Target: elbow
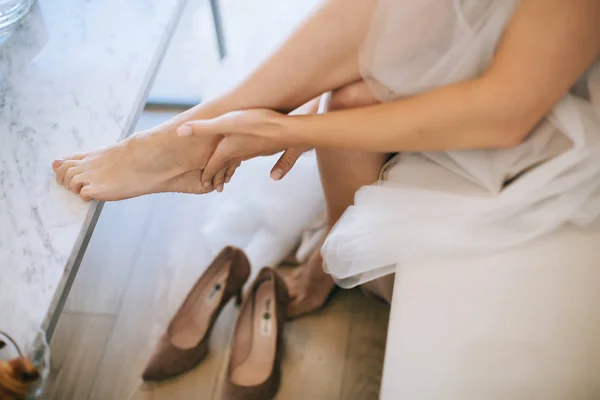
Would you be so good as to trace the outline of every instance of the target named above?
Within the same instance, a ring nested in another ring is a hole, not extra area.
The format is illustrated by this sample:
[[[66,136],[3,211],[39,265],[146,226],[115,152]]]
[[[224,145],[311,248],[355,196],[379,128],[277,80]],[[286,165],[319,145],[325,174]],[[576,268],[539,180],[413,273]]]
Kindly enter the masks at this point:
[[[497,79],[488,78],[484,77],[474,82],[474,91],[476,95],[472,98],[475,109],[479,110],[477,114],[478,124],[485,127],[485,131],[489,132],[489,147],[503,149],[513,148],[523,143],[547,112],[544,107],[540,107],[538,99],[520,95],[519,91],[512,89]]]
[[[489,115],[485,118],[485,122],[481,121],[471,131],[472,135],[467,141],[471,143],[465,143],[465,148],[498,149],[508,149],[516,147],[525,141],[532,128],[527,125],[523,124],[513,119],[505,119],[495,120]]]
[[[502,128],[494,131],[497,131],[493,135],[493,142],[492,147],[500,149],[510,149],[516,147],[524,142],[527,137],[530,130],[519,127],[513,126],[514,127]]]
[[[535,114],[527,111],[525,108],[515,107],[511,107],[510,103],[506,106],[500,101],[496,100],[490,104],[484,105],[484,109],[479,115],[477,124],[481,127],[483,132],[487,132],[487,148],[508,149],[513,148],[523,143],[526,139],[531,131],[539,121]]]

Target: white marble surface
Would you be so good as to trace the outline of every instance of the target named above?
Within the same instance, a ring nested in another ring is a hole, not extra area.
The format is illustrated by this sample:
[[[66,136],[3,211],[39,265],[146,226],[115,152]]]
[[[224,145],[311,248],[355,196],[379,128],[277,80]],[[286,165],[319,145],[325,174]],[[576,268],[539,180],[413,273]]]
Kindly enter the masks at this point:
[[[16,32],[0,46],[0,327],[26,343],[30,329],[47,323],[75,260],[97,204],[83,202],[55,183],[50,165],[54,158],[112,143],[129,133],[142,106],[148,89],[185,0],[41,0]]]

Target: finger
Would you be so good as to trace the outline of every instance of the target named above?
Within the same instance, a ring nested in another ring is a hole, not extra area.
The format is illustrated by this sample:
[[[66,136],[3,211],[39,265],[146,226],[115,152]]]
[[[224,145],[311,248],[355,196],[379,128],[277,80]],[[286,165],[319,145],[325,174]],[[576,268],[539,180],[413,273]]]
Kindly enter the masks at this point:
[[[295,164],[298,159],[303,153],[304,149],[295,148],[291,148],[286,150],[279,159],[274,166],[271,171],[271,178],[276,181],[281,179],[286,176]]]
[[[63,181],[63,185],[66,189],[70,187],[71,180],[74,178],[73,177],[83,172],[81,170],[78,166],[74,166],[69,168],[68,168],[65,174]]]
[[[75,160],[67,160],[63,162],[62,162],[56,174],[57,182],[62,185],[64,180],[65,174],[70,167],[75,167],[79,162]]]
[[[222,134],[231,130],[228,123],[229,119],[225,118],[217,118],[210,119],[189,121],[178,127],[177,132],[178,135],[183,137],[190,136],[201,136]]]
[[[202,176],[202,180],[203,184],[206,189],[212,187],[213,180],[216,174],[221,170],[227,168],[226,162],[223,156],[221,151],[219,151],[220,145],[219,145],[209,160],[203,171]]]
[[[213,185],[219,193],[223,191],[224,188],[226,168],[224,168],[218,171],[213,179]]]
[[[236,170],[241,164],[242,163],[236,163],[238,164],[231,165],[228,167],[225,175],[225,183],[229,183],[231,180]]]
[[[176,131],[178,135],[182,137],[186,137],[194,135],[199,135],[203,133],[202,127],[202,123],[205,121],[190,121],[185,123],[178,127]]]

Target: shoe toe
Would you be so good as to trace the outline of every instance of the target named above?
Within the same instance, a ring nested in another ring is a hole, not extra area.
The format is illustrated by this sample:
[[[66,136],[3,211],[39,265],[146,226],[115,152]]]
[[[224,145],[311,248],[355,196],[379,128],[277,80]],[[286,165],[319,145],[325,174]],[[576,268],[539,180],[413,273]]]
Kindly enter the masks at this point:
[[[165,337],[162,337],[155,350],[155,351],[142,374],[143,381],[157,381],[172,378],[188,371],[196,366],[206,356],[208,349],[206,342],[202,341],[199,345],[192,349],[183,350],[171,345]]]
[[[144,370],[142,374],[142,377],[143,381],[147,382],[156,381],[163,379],[165,379],[165,375],[162,370],[152,363],[149,363]]]

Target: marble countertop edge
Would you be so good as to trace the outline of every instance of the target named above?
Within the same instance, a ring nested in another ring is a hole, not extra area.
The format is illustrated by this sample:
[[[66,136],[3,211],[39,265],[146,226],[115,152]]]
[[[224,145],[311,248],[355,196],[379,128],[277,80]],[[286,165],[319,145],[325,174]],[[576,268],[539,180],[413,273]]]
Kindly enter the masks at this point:
[[[42,324],[42,329],[45,333],[49,342],[55,330],[80,266],[86,250],[103,207],[104,202],[92,201],[82,226],[67,262],[66,268],[51,302],[47,313]],[[167,28],[168,34],[164,35],[162,42],[156,51],[144,83],[138,97],[138,105],[134,112],[130,114],[119,140],[121,140],[134,133],[135,126],[144,109],[147,97],[158,72],[159,67],[166,52],[170,41],[173,36],[176,26],[179,21],[187,0],[180,0],[178,9],[171,18]]]

